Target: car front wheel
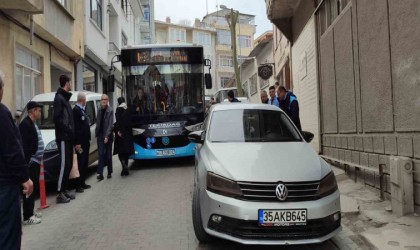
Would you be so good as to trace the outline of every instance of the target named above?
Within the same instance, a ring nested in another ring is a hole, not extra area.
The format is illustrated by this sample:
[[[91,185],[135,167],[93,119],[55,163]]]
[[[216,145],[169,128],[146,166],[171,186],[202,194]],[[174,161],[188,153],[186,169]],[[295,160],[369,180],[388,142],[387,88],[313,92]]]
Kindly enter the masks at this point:
[[[196,237],[200,243],[205,243],[209,242],[213,239],[212,238],[204,229],[203,223],[202,222],[200,205],[199,196],[199,190],[196,186],[194,189],[192,204],[192,217],[194,230]]]

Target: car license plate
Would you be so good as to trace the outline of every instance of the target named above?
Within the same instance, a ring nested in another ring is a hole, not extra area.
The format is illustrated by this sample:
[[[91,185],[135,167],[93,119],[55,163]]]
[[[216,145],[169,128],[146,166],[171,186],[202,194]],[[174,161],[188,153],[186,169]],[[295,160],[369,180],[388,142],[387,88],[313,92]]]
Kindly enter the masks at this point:
[[[291,226],[306,225],[307,217],[307,209],[285,210],[264,210],[260,209],[258,212],[258,222],[260,226],[274,227],[277,226]]]
[[[170,156],[174,156],[175,154],[175,150],[173,149],[169,149],[165,150],[158,150],[156,151],[156,155],[157,157]]]

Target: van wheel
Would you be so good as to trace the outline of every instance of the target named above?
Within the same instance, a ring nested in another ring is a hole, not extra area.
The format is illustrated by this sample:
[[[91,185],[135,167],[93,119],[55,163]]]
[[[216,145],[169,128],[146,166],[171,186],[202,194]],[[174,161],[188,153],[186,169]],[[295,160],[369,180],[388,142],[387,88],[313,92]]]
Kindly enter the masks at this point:
[[[204,227],[202,222],[200,205],[199,198],[199,190],[196,186],[194,189],[192,204],[192,217],[194,230],[196,237],[200,243],[207,243],[212,241],[212,236],[210,236],[206,231],[205,233]]]

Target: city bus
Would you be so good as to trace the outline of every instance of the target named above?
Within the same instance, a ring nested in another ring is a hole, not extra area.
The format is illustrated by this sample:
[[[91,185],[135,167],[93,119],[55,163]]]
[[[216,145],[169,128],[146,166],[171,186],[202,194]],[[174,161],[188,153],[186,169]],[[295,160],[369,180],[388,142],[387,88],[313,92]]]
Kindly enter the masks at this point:
[[[131,120],[133,131],[135,153],[130,158],[136,160],[183,157],[195,156],[195,144],[188,140],[187,135],[192,131],[199,130],[204,119],[205,107],[205,99],[204,88],[212,89],[211,74],[205,72],[206,67],[211,68],[211,61],[203,58],[203,47],[196,45],[143,45],[126,47],[121,50],[120,60],[122,64],[123,89],[128,109],[131,114]]]

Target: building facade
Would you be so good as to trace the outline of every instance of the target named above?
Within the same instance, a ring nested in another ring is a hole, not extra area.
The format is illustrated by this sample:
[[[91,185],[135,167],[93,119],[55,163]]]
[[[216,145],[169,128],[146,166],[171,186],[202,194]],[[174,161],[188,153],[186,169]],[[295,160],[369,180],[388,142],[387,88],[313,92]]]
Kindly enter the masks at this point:
[[[274,24],[273,27],[273,52],[275,60],[274,59],[275,66],[275,70],[274,74],[277,82],[278,81],[281,86],[285,86],[287,90],[288,89],[292,89],[293,80],[291,72],[291,46],[290,42],[281,32]]]
[[[0,50],[2,54],[2,60],[0,60],[0,68],[5,74],[5,90],[3,102],[14,113],[23,110],[27,103],[34,95],[46,92],[56,91],[59,86],[59,76],[64,73],[74,79],[76,74],[76,64],[82,60],[84,53],[84,42],[83,21],[84,5],[82,1],[64,1],[52,0],[48,1],[38,0],[17,0],[13,1],[0,1]]]
[[[420,2],[415,0],[397,1],[392,0],[374,1],[352,0],[296,1],[267,0],[267,13],[269,18],[292,43],[292,56],[295,52],[294,47],[299,46],[299,39],[304,39],[310,33],[315,37],[318,86],[314,91],[319,93],[318,115],[320,120],[321,153],[337,160],[367,167],[373,170],[378,170],[380,163],[385,169],[386,191],[390,194],[394,210],[401,210],[396,204],[403,206],[411,204],[418,213],[420,209],[420,156],[420,89],[419,85],[420,55],[419,45],[420,33],[418,26],[420,18]],[[406,193],[401,197],[403,184],[400,176],[406,174],[411,176],[408,180],[412,181],[411,193]],[[368,185],[379,188],[378,178],[374,171],[366,171],[365,178]],[[295,63],[293,58],[293,85],[296,85],[295,71],[301,71],[304,67]],[[310,56],[306,53],[308,66]],[[303,54],[302,50],[296,52]]]
[[[234,73],[231,34],[229,26],[225,16],[231,13],[231,10],[222,5],[221,10],[208,14],[203,18],[203,22],[216,29],[216,49],[215,60],[212,62],[215,67],[215,75],[213,75],[213,82],[216,88],[216,92],[220,88],[226,87],[224,86],[231,78]],[[255,21],[255,16],[239,13],[238,21],[236,27],[237,46],[238,64],[240,65],[250,53],[254,46],[254,35],[256,30]]]
[[[116,56],[119,55],[123,46],[149,43],[153,42],[154,37],[154,33],[152,29],[154,25],[154,5],[153,0],[144,0],[140,1],[128,0],[90,0],[83,1],[85,13],[84,15],[85,51],[85,59],[78,64],[77,87],[78,90],[86,90],[101,93],[107,93],[110,98],[111,105],[116,106],[116,101],[117,97],[122,96],[123,88],[120,63],[115,63],[111,74],[115,75],[115,84],[111,86],[111,83],[107,81],[110,74],[111,61],[117,61]]]
[[[265,90],[268,93],[269,86],[273,86],[275,81],[273,55],[273,32],[269,31],[264,33],[259,37],[255,39],[255,46],[247,57],[240,66],[240,72],[242,84],[242,88],[244,89],[245,93],[251,103],[261,103],[260,94],[261,96],[261,91]],[[258,68],[263,65],[267,65],[273,69],[273,73],[271,77],[266,80],[262,78],[258,75]],[[226,87],[236,87],[236,81],[234,76],[232,76],[231,80],[227,83]]]
[[[171,23],[171,19],[167,17],[165,22],[159,21],[155,21],[155,26],[156,44],[172,44],[185,43],[202,45],[205,59],[210,59],[212,62],[212,67],[210,73],[213,77],[213,88],[205,91],[205,95],[213,95],[217,89],[215,85],[215,64],[216,58],[215,54],[216,34],[216,29],[210,27],[201,22],[197,18],[192,26]],[[208,73],[207,71],[203,73]]]

